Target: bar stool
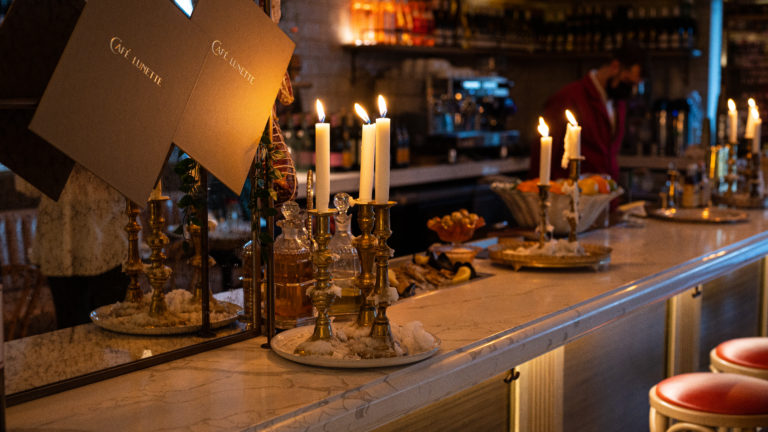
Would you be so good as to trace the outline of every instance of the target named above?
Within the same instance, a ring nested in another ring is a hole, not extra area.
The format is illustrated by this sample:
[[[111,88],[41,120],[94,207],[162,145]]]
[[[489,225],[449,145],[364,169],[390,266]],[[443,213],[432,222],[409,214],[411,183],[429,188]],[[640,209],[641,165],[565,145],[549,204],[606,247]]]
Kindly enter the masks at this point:
[[[764,337],[748,337],[729,340],[720,344],[710,352],[710,369],[714,372],[726,372],[755,377],[768,380],[768,338]]]
[[[768,382],[756,378],[727,373],[705,373],[683,374],[666,379],[651,388],[649,393],[650,407],[649,420],[651,432],[673,432],[677,431],[720,432],[732,429],[736,431],[751,430],[768,426]],[[676,420],[675,424],[669,427],[669,420]]]

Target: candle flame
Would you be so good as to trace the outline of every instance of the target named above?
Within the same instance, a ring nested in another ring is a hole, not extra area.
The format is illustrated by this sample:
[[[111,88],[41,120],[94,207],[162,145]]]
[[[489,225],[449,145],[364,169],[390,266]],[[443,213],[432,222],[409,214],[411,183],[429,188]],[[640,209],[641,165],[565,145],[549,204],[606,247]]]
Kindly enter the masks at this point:
[[[731,100],[730,97],[727,102],[729,112],[734,112],[736,111],[736,107],[735,103],[732,98]]]
[[[749,98],[748,101],[748,106],[751,108],[756,108],[756,103],[754,99],[753,98]]]
[[[542,137],[548,137],[549,135],[549,129],[548,125],[544,121],[543,117],[539,117],[539,121],[538,130]]]
[[[316,99],[316,108],[319,120],[319,123],[323,123],[325,119],[325,114],[322,102],[318,99]]]
[[[575,117],[570,111],[571,110],[566,109],[565,112],[566,117],[570,124],[575,127],[578,126],[578,123]]]
[[[382,117],[386,117],[387,111],[386,101],[382,95],[378,95],[378,105],[381,118]]]
[[[356,103],[355,102],[354,107],[355,111],[360,118],[362,119],[364,123],[368,124],[370,123],[370,119],[366,111],[360,104]]]

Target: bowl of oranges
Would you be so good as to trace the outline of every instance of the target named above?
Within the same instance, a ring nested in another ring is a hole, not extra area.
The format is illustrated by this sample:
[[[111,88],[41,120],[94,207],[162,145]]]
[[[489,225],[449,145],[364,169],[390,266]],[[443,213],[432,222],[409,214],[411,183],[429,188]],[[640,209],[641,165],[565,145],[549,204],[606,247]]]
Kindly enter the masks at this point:
[[[456,244],[465,242],[471,239],[476,229],[485,225],[484,219],[476,214],[470,212],[465,209],[452,212],[451,214],[440,217],[435,217],[427,221],[427,227],[431,230],[436,232],[441,241],[449,243]]]
[[[579,218],[577,226],[577,232],[583,232],[590,228],[602,213],[606,211],[611,201],[624,192],[609,176],[588,174],[582,176],[578,183],[580,194],[578,202],[578,208]],[[524,228],[535,228],[539,222],[539,209],[538,178],[524,181],[512,178],[510,181],[494,182],[490,188],[502,199],[510,210],[518,225]],[[570,200],[566,178],[550,181],[550,201],[549,218],[555,234],[560,235],[568,234],[570,227],[566,217],[570,212]]]

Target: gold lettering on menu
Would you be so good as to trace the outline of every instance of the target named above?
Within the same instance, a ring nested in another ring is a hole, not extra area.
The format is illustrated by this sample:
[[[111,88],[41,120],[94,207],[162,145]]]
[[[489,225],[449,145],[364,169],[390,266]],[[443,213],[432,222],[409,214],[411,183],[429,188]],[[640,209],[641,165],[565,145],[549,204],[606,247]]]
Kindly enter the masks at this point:
[[[221,60],[227,61],[232,68],[240,75],[251,85],[253,85],[255,77],[241,64],[233,57],[228,56],[230,53],[222,46],[222,42],[219,40],[214,40],[211,45],[211,49],[214,55],[223,59]]]
[[[110,39],[109,46],[112,53],[120,56],[129,61],[135,68],[158,86],[161,87],[163,78],[154,71],[146,64],[135,55],[131,56],[131,49],[126,47],[123,42],[119,37],[115,36]]]

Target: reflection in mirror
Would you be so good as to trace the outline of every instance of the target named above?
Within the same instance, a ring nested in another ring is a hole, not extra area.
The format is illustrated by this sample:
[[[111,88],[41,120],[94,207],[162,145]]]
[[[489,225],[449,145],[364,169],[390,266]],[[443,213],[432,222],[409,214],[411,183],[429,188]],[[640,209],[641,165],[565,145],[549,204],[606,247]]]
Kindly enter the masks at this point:
[[[99,181],[79,165],[73,174],[83,179],[71,178],[58,203],[43,196],[10,171],[0,173],[0,187],[6,200],[0,208],[0,252],[5,322],[6,394],[15,394],[209,341],[196,334],[200,320],[200,296],[195,297],[199,282],[202,251],[188,229],[175,230],[185,219],[178,203],[182,196],[179,177],[172,172],[174,160],[169,163],[163,175],[163,195],[170,198],[159,202],[160,213],[165,221],[159,229],[169,239],[164,248],[165,264],[170,270],[163,289],[170,314],[159,318],[147,315],[152,289],[147,273],[153,252],[148,241],[153,236],[148,207],[129,216],[123,196],[109,197],[98,195]],[[250,236],[245,200],[230,192],[214,178],[210,182],[209,211],[209,245],[209,282],[213,295],[211,320],[218,338],[241,333],[245,326],[236,320],[242,306],[241,249]],[[123,272],[128,251],[127,228],[132,220],[138,223],[137,255],[141,261],[137,278],[142,306],[125,300],[129,278]],[[104,261],[107,277],[95,265]],[[83,276],[93,268],[97,274],[90,277]],[[111,297],[103,295],[109,291],[118,291]],[[167,321],[160,326],[154,319]],[[185,235],[190,242],[185,248]]]

